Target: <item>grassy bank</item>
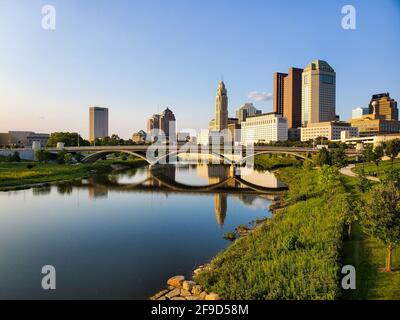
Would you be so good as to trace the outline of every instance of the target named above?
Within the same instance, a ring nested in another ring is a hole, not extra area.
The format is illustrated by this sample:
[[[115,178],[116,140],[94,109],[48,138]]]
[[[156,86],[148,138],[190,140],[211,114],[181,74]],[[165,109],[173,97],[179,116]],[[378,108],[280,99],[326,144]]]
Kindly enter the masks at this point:
[[[98,161],[93,164],[70,165],[66,164],[50,164],[30,162],[16,162],[12,163],[6,162],[0,162],[0,191],[8,190],[13,188],[22,187],[27,185],[38,184],[69,180],[82,178],[93,174],[94,172],[99,173],[110,171],[111,169],[110,165],[116,162],[107,160],[105,161]],[[130,160],[126,161],[118,161],[116,163],[125,165],[131,167],[141,166],[145,164],[143,160]]]
[[[350,299],[365,300],[363,299],[375,300],[380,299],[385,300],[400,299],[400,248],[398,247],[393,250],[393,262],[394,271],[390,273],[381,272],[385,265],[385,260],[387,249],[383,244],[364,233],[360,224],[355,223],[352,229],[351,239],[345,239],[342,254],[342,261],[343,265],[353,265],[356,270],[356,290],[349,290],[343,291],[343,299]],[[346,190],[355,196],[358,196],[358,191],[354,183],[356,179],[347,177],[344,179]],[[384,167],[390,167],[390,162],[385,161]]]
[[[370,299],[374,300],[379,299],[389,300],[396,299],[400,299],[400,248],[395,249],[393,253],[393,265],[398,269],[391,273],[381,272],[380,269],[384,267],[386,249],[382,244],[362,233],[360,226],[358,224],[353,227],[352,239],[345,241],[343,251],[343,264],[349,264],[354,266],[357,272],[356,281],[356,290],[344,291],[344,299]]]
[[[296,159],[297,158],[291,156],[271,155],[260,155],[256,157],[255,158],[254,162],[257,169],[258,168],[265,170],[271,170],[279,168],[287,167],[295,165],[300,164],[300,161]]]
[[[380,163],[378,167],[373,163],[361,164],[357,164],[355,170],[360,171],[358,170],[362,170],[363,167],[365,169],[364,170],[367,175],[371,175],[375,173],[377,173],[378,177],[381,176],[386,171],[391,168],[392,164],[391,160],[385,160]],[[394,160],[393,164],[393,168],[398,169],[400,169],[400,158]]]
[[[340,296],[339,281],[340,257],[343,225],[341,215],[341,206],[342,196],[345,192],[343,185],[339,182],[335,187],[335,192],[322,191],[317,170],[309,170],[296,167],[280,169],[280,177],[290,188],[285,201],[295,203],[287,207],[272,220],[265,223],[248,236],[240,239],[235,242],[226,250],[215,257],[210,265],[210,269],[202,273],[195,279],[208,290],[219,293],[224,299],[335,299]]]

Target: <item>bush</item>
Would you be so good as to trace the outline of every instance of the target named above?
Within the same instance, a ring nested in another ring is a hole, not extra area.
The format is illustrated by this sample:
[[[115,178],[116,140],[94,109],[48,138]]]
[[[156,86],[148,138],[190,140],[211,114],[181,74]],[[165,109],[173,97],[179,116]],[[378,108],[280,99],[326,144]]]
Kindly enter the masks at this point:
[[[9,155],[5,158],[8,159],[5,161],[10,162],[19,162],[21,161],[20,154],[18,152],[14,152],[13,155]]]

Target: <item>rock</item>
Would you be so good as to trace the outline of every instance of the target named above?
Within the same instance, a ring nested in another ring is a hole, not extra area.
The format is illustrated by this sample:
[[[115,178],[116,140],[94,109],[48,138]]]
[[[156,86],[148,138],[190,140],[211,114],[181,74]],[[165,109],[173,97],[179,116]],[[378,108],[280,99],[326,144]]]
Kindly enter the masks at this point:
[[[220,300],[220,298],[218,294],[214,293],[209,293],[211,294],[206,295],[205,300]]]
[[[203,269],[199,268],[195,269],[193,272],[193,276],[195,277],[200,273],[201,273]]]
[[[161,291],[154,295],[155,296],[150,297],[150,300],[156,300],[160,298],[161,296],[165,295],[168,291],[169,290],[165,290]]]
[[[175,297],[173,298],[169,299],[171,300],[187,300],[185,298],[181,297]]]
[[[164,296],[161,297],[156,300],[166,300],[168,299]]]
[[[175,276],[169,279],[168,278],[167,284],[176,288],[182,287],[181,286],[185,279],[184,276],[180,275],[176,276]]]
[[[187,296],[186,299],[187,300],[201,300],[199,295],[189,295],[191,296]]]
[[[191,294],[190,291],[183,289],[181,289],[180,295],[184,297],[189,296]]]
[[[192,288],[191,292],[195,295],[200,295],[202,291],[202,289],[200,285],[196,285]]]
[[[174,290],[176,288],[173,286],[168,286],[168,290]]]
[[[182,288],[186,290],[191,291],[192,289],[196,284],[194,281],[183,281],[182,286]]]
[[[178,288],[175,289],[169,292],[164,296],[169,299],[171,299],[172,298],[180,295],[180,291],[182,291]]]
[[[199,294],[200,300],[204,300],[207,295],[208,294],[204,291],[205,292],[202,292]]]

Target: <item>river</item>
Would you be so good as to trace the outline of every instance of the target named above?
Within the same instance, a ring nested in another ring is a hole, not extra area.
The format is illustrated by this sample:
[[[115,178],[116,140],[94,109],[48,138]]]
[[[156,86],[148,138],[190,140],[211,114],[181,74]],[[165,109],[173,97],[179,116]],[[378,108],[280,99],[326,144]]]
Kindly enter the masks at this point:
[[[164,165],[159,171],[164,179],[177,182],[178,189],[162,188],[163,184],[147,167],[94,176],[80,181],[18,191],[0,192],[0,299],[145,299],[164,287],[167,279],[173,275],[182,274],[189,277],[195,267],[205,263],[231,243],[223,237],[225,232],[233,231],[239,224],[245,224],[258,218],[270,217],[269,207],[272,197],[255,193],[236,181],[229,181],[224,191],[210,190],[196,192],[196,187],[213,185],[229,177],[229,167],[214,165],[188,165]],[[252,184],[274,189],[284,187],[271,173],[242,168],[241,177]],[[56,290],[42,290],[41,283],[43,275],[41,271],[44,265],[53,265],[56,270]]]

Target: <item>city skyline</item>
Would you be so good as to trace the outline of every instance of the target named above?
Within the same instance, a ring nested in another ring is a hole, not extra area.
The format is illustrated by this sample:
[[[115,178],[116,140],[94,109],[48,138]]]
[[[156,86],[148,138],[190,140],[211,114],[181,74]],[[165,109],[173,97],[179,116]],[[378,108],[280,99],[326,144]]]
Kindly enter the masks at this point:
[[[110,134],[115,133],[126,139],[139,129],[144,129],[149,110],[156,114],[170,105],[177,116],[178,131],[189,127],[198,130],[207,127],[211,111],[214,107],[215,85],[223,76],[229,90],[228,113],[232,114],[242,104],[248,102],[264,112],[272,112],[273,73],[293,66],[304,67],[311,61],[318,59],[328,61],[338,74],[336,111],[344,121],[350,119],[352,109],[369,104],[371,95],[388,91],[395,100],[400,100],[400,92],[396,80],[399,69],[396,58],[399,47],[396,31],[400,25],[400,7],[394,0],[367,5],[360,1],[353,2],[358,14],[356,31],[341,29],[341,0],[321,5],[321,13],[313,19],[300,20],[296,17],[317,10],[319,5],[307,0],[300,9],[289,2],[275,3],[254,2],[252,7],[242,2],[232,4],[226,0],[219,3],[204,2],[186,6],[180,1],[171,1],[167,4],[174,9],[168,19],[162,16],[166,3],[154,1],[150,4],[120,2],[111,15],[108,11],[110,4],[99,4],[95,14],[91,11],[92,5],[87,3],[53,1],[57,12],[57,28],[53,31],[46,31],[40,28],[41,3],[37,2],[22,5],[20,1],[0,3],[0,28],[5,42],[9,44],[0,54],[0,58],[4,61],[0,75],[0,131],[21,130],[39,132],[72,131],[88,138],[87,107],[93,105],[110,108]],[[380,50],[379,60],[375,57],[376,40],[385,35],[386,50]],[[374,24],[377,11],[385,11],[387,19]],[[274,28],[282,16],[287,17],[284,28]],[[238,17],[248,18],[250,24],[244,25],[236,22]],[[212,17],[222,10],[227,14],[216,20]],[[105,22],[98,26],[96,14]],[[219,50],[207,50],[218,45]],[[110,42],[114,46],[108,51]],[[216,11],[210,13],[210,6]]]

